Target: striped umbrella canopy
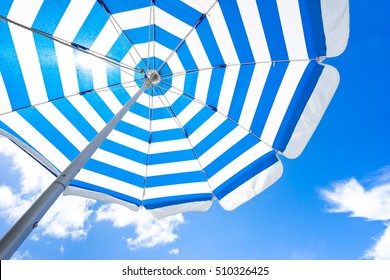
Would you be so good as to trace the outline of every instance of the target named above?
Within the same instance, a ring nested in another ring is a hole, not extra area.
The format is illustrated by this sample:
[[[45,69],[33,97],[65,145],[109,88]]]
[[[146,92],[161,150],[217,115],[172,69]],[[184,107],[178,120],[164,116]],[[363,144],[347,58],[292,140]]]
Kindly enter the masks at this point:
[[[340,55],[346,47],[349,33],[348,0],[126,0],[1,0],[0,7],[0,133],[10,139],[55,175],[67,194],[79,195],[103,201],[120,203],[134,210],[144,207],[157,217],[188,211],[206,211],[215,199],[226,209],[231,210],[254,197],[276,181],[283,174],[279,155],[294,159],[301,153],[320,121],[338,85],[339,77],[336,69],[322,63],[325,58]],[[67,177],[66,185],[59,180],[63,177]]]

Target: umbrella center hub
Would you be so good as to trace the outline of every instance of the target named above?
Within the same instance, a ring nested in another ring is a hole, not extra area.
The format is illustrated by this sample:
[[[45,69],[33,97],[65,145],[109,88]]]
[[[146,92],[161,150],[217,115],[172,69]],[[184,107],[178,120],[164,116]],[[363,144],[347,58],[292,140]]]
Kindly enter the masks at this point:
[[[147,70],[145,77],[146,75],[145,83],[149,84],[151,86],[155,86],[159,84],[161,80],[161,77],[157,70],[153,69],[151,69]]]

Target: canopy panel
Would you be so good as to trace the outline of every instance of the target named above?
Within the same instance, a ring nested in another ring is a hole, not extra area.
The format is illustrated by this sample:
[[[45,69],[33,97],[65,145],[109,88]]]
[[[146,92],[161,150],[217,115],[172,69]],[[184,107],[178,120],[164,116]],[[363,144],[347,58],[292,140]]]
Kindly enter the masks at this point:
[[[324,58],[341,54],[347,43],[349,28],[348,0],[324,0],[234,1],[156,0],[118,1],[114,0],[0,1],[0,133],[11,139],[56,175],[64,170],[142,85],[147,71],[154,69],[161,75],[161,82],[145,91],[64,192],[122,204],[136,210],[143,205],[158,217],[192,210],[203,211],[209,208],[214,197],[225,208],[231,210],[255,196],[276,181],[283,172],[278,153],[293,159],[302,152],[322,117],[338,85],[339,77],[336,69],[322,63]]]

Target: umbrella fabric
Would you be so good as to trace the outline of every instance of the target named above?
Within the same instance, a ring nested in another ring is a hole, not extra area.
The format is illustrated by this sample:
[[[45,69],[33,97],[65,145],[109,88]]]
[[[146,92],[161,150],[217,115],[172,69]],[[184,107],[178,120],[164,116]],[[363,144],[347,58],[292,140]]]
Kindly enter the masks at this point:
[[[2,0],[0,6],[0,132],[22,148],[55,175],[59,175],[135,93],[143,84],[146,76],[158,72],[160,81],[146,90],[77,175],[65,192],[105,201],[120,203],[134,210],[145,207],[157,218],[181,212],[207,210],[215,198],[226,209],[231,210],[255,196],[274,183],[283,174],[279,154],[293,159],[302,152],[322,117],[338,85],[339,77],[336,69],[321,62],[324,58],[340,55],[347,45],[349,30],[348,0],[236,0],[181,0],[142,0],[130,1],[108,0],[52,0],[16,1]]]

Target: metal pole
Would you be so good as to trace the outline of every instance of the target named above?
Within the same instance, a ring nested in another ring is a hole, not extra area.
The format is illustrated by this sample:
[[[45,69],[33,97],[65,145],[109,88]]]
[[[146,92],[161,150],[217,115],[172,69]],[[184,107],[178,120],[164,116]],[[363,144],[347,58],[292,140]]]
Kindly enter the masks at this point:
[[[34,228],[36,228],[41,219],[69,184],[103,142],[145,90],[151,85],[150,81],[146,80],[143,86],[138,91],[107,124],[67,167],[46,190],[33,204],[26,212],[6,234],[0,241],[0,259],[10,259]]]

